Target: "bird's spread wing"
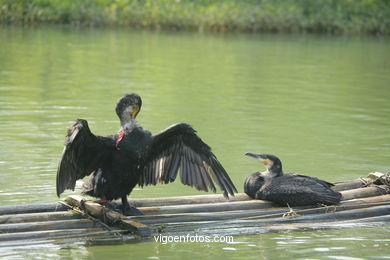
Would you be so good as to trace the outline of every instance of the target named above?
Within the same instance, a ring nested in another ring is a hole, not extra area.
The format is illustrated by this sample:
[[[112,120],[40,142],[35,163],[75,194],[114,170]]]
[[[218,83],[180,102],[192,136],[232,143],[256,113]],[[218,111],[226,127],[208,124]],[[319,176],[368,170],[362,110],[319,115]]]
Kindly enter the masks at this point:
[[[180,168],[180,177],[183,184],[194,187],[199,190],[216,192],[215,184],[217,184],[227,198],[228,194],[233,195],[237,191],[227,173],[212,152],[210,147],[201,140],[196,134],[195,130],[189,125],[184,123],[180,123],[172,126],[154,136],[150,148],[145,167],[139,181],[139,186],[161,183],[166,183],[173,182],[176,178]]]
[[[115,142],[113,137],[102,137],[93,135],[90,130],[86,120],[78,119],[73,125],[69,127],[61,160],[58,167],[56,181],[57,197],[66,189],[70,189],[74,190],[76,180],[81,179],[100,167],[104,161],[108,159],[115,148]]]

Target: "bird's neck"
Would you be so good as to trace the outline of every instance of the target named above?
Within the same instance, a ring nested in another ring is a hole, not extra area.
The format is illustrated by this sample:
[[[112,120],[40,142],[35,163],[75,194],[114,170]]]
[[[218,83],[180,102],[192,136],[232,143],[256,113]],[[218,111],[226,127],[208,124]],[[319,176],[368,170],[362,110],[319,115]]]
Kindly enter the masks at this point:
[[[132,131],[132,130],[138,126],[137,121],[136,123],[135,118],[131,118],[131,119],[125,121],[121,121],[121,127],[120,131],[123,132],[128,133]]]
[[[274,171],[271,169],[267,169],[267,170],[261,173],[261,175],[265,178],[272,178],[283,175],[283,173],[280,169],[280,171]]]

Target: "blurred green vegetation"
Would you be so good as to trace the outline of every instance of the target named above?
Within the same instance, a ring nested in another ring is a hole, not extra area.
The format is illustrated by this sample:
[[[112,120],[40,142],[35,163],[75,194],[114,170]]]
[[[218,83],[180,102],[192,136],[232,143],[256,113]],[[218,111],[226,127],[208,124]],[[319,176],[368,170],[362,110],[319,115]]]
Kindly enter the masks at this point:
[[[390,34],[390,0],[384,0],[230,0],[81,0],[0,0],[0,23],[5,24],[65,24],[89,26],[104,25],[120,25],[138,28],[209,31],[283,32],[306,32]]]

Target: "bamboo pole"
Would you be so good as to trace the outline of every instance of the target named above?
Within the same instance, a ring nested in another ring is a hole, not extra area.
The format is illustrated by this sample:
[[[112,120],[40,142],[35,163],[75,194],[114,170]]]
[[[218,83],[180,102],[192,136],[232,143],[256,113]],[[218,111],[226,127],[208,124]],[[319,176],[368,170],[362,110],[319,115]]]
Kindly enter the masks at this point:
[[[226,211],[249,210],[264,209],[279,208],[283,211],[287,208],[267,201],[259,200],[250,200],[248,201],[238,201],[228,202],[212,203],[196,204],[176,205],[156,207],[144,207],[138,208],[146,215],[176,214],[185,213],[217,212]],[[348,203],[352,204],[363,203],[370,203],[386,201],[390,201],[390,195],[382,195],[384,196],[369,197],[361,199],[356,199],[348,201],[344,201],[341,203]],[[310,206],[306,208],[311,208],[316,206]]]
[[[234,197],[230,197],[227,199],[220,194],[202,195],[187,196],[171,197],[154,198],[134,199],[130,199],[129,202],[132,205],[136,207],[155,207],[176,205],[193,204],[219,203],[228,202],[247,201],[252,199],[244,193],[237,193]],[[345,200],[361,197],[375,196],[387,193],[381,188],[387,187],[384,185],[380,185],[378,189],[376,186],[370,187],[366,187],[362,184],[361,180],[353,180],[355,181],[342,182],[335,184],[334,190],[339,190],[343,194],[347,194],[342,198]],[[355,188],[360,187],[362,188]]]
[[[390,205],[390,194],[386,194],[384,195],[375,196],[369,197],[365,197],[352,199],[350,200],[342,201],[341,204],[346,205],[350,204],[365,203],[371,203],[388,202]]]
[[[14,248],[19,246],[23,246],[23,247],[27,246],[47,244],[61,244],[80,243],[87,246],[92,245],[97,245],[102,244],[102,241],[104,241],[104,244],[118,244],[126,242],[136,238],[128,235],[119,237],[114,235],[110,235],[109,231],[105,231],[105,235],[98,231],[93,233],[85,234],[81,234],[70,236],[61,236],[48,239],[34,239],[12,240],[4,242],[0,242],[0,247],[10,247]]]
[[[361,188],[365,187],[371,184],[372,184],[372,180],[367,178],[360,178],[360,179],[344,182],[337,182],[333,184],[336,185],[332,187],[333,190],[338,191],[342,191],[354,189]]]
[[[0,215],[13,214],[27,213],[42,212],[63,211],[65,211],[69,209],[69,208],[64,205],[60,203],[56,202],[57,203],[50,203],[34,204],[18,205],[14,205],[0,206]]]
[[[279,224],[260,226],[237,227],[225,228],[214,228],[194,229],[185,231],[171,232],[166,232],[169,230],[164,231],[164,235],[170,234],[178,236],[195,235],[207,235],[211,236],[220,235],[218,236],[227,235],[231,236],[240,235],[252,235],[257,234],[287,232],[310,231],[328,229],[336,229],[371,227],[382,227],[390,225],[390,216],[388,215],[386,216],[369,217],[356,220],[343,220],[331,222],[315,223],[295,223]]]
[[[166,214],[183,213],[213,212],[226,211],[240,210],[261,209],[268,209],[276,207],[283,207],[268,201],[249,199],[251,200],[235,201],[229,202],[229,201],[213,203],[206,203],[192,204],[193,201],[194,201],[192,197],[188,197],[184,202],[189,202],[190,200],[191,204],[176,205],[141,207],[138,208],[146,215]],[[368,187],[344,191],[341,191],[342,197],[344,201],[347,200],[364,197],[368,199],[371,196],[375,196],[384,194],[387,191],[382,187],[372,186],[374,187]],[[203,202],[203,199],[199,200]]]
[[[278,207],[278,205],[271,202],[260,200],[249,200],[247,201],[237,201],[227,202],[209,203],[193,204],[175,205],[155,207],[140,207],[139,209],[146,215],[162,214],[185,213],[213,212],[226,211],[238,210],[261,209],[276,207]]]
[[[344,220],[331,222],[315,223],[297,223],[277,225],[268,226],[271,232],[289,231],[312,230],[338,228],[374,227],[382,227],[386,225],[389,226],[390,224],[389,219],[390,221],[390,215],[381,215],[379,216],[370,217],[360,218],[362,219]]]
[[[59,220],[55,221],[35,222],[20,223],[8,224],[0,224],[0,233],[21,232],[35,231],[44,230],[69,229],[91,228],[98,227],[103,227],[98,223],[96,223],[90,220],[84,219],[75,219],[71,220]]]
[[[390,215],[390,205],[382,205],[384,206],[379,206],[360,209],[355,209],[332,213],[299,216],[291,218],[284,218],[282,217],[270,219],[248,220],[239,220],[217,221],[202,222],[180,223],[174,223],[159,225],[154,225],[153,228],[159,232],[170,233],[184,232],[186,231],[190,232],[196,230],[200,232],[206,229],[223,229],[242,228],[246,227],[250,228],[257,227],[262,227],[270,225],[277,225],[297,223],[308,223],[309,226],[312,223],[341,221],[346,220],[351,220],[357,222],[362,218]]]
[[[374,186],[349,190],[344,191],[340,192],[342,195],[342,200],[352,200],[350,199],[369,197],[383,195],[389,193],[390,190],[388,186],[384,185],[377,185],[379,186]]]
[[[99,219],[103,222],[109,225],[116,225],[122,228],[124,228],[137,233],[142,237],[146,237],[150,236],[150,231],[149,227],[144,224],[138,222],[133,220],[126,219],[126,216],[112,210],[106,208],[99,204],[95,202],[86,200],[82,197],[77,195],[73,195],[66,198],[65,200],[70,206],[77,207],[86,212],[87,214]]]
[[[189,204],[208,203],[226,202],[251,200],[247,195],[243,193],[239,193],[234,196],[229,197],[227,200],[223,195],[219,194],[201,195],[186,196],[170,197],[154,198],[132,199],[128,200],[130,204],[136,207],[152,207],[156,206],[175,205]]]
[[[254,218],[258,219],[263,218],[278,218],[290,211],[284,206],[283,208],[274,208],[255,210],[241,210],[225,212],[212,212],[190,213],[166,214],[150,215],[131,217],[127,218],[134,219],[145,224],[159,224],[187,222],[202,221],[216,221],[238,219],[245,219]],[[383,205],[389,205],[390,201],[381,201],[383,202],[365,203],[366,204],[356,203],[342,204],[338,206],[320,207],[298,207],[293,210],[298,214],[310,215],[317,214],[324,214],[336,210],[336,212],[344,211],[354,209],[361,209],[374,206]]]
[[[0,224],[22,223],[25,222],[41,222],[46,221],[61,220],[78,219],[83,218],[81,215],[72,211],[60,211],[56,212],[50,212],[28,213],[24,214],[4,215],[0,215]]]
[[[58,203],[0,206],[0,246],[9,245],[14,241],[25,243],[47,243],[48,241],[64,243],[79,241],[85,241],[94,238],[91,243],[117,243],[127,239],[123,235],[124,230],[116,230],[110,231],[104,230],[105,224],[136,232],[143,237],[151,236],[152,229],[147,225],[152,225],[153,231],[174,232],[180,232],[197,230],[215,232],[256,232],[277,232],[283,228],[297,231],[302,228],[319,228],[344,223],[352,225],[358,222],[373,226],[372,220],[385,221],[390,221],[390,195],[388,186],[384,185],[364,187],[375,180],[365,178],[351,181],[336,183],[333,189],[341,192],[343,202],[335,207],[298,207],[293,209],[299,216],[292,218],[283,218],[282,215],[288,212],[288,208],[279,206],[267,201],[250,199],[245,193],[240,193],[228,199],[219,194],[145,199],[135,199],[129,200],[130,204],[137,206],[146,216],[127,217],[119,213],[76,195],[67,197],[65,201],[70,205],[81,209],[89,215],[103,221],[98,223],[87,219],[80,219],[82,216],[71,211],[65,211],[71,207]]]
[[[26,239],[54,239],[58,237],[71,237],[74,235],[82,235],[87,236],[93,234],[104,234],[108,232],[107,230],[101,227],[95,227],[97,228],[92,228],[70,229],[47,230],[37,231],[19,232],[7,233],[0,233],[0,242],[3,241],[19,240]]]

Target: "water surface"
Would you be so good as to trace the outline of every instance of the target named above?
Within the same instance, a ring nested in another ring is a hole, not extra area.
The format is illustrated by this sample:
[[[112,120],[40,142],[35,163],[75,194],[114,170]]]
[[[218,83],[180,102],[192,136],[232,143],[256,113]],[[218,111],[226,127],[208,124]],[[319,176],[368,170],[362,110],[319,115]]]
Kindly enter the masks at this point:
[[[210,145],[240,191],[245,177],[263,167],[258,162],[242,155],[247,151],[275,154],[282,159],[285,171],[293,171],[318,177],[330,181],[340,181],[358,178],[372,171],[388,172],[390,155],[390,39],[371,37],[337,37],[323,36],[173,33],[133,31],[122,29],[31,28],[2,27],[0,33],[0,205],[58,201],[55,192],[55,176],[67,127],[77,118],[87,119],[94,134],[104,135],[116,132],[120,126],[113,108],[118,98],[125,93],[138,92],[143,99],[143,107],[137,121],[144,127],[155,133],[178,121],[190,123],[206,143]],[[390,229],[366,228],[348,232],[347,236],[352,239],[361,237],[363,242],[354,243],[342,237],[338,230],[236,237],[237,244],[178,244],[162,245],[152,241],[120,246],[85,247],[76,245],[68,249],[49,244],[45,250],[36,253],[53,254],[53,257],[79,255],[88,257],[116,254],[123,257],[132,255],[152,259],[169,259],[190,254],[223,259],[227,257],[246,258],[287,256],[301,258],[317,255],[321,258],[334,252],[334,256],[379,257],[388,256],[388,240],[384,239]],[[204,194],[179,183],[136,189],[130,196],[134,198]],[[16,249],[4,253],[16,257],[23,252]],[[283,237],[290,237],[288,244],[283,244]],[[378,243],[370,242],[374,236]],[[376,250],[366,250],[374,245]]]

